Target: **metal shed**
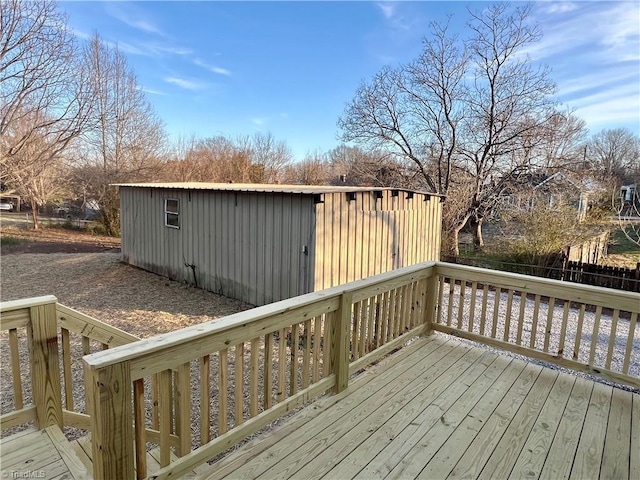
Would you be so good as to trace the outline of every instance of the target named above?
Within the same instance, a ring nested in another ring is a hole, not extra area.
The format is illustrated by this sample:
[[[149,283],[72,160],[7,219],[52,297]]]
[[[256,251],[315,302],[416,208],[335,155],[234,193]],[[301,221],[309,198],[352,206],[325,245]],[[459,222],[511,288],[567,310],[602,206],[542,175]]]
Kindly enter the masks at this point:
[[[421,262],[439,259],[442,208],[440,196],[408,190],[387,188],[244,184],[180,183],[143,183],[139,184],[120,184],[122,247],[123,261],[141,268],[255,305],[261,305]]]

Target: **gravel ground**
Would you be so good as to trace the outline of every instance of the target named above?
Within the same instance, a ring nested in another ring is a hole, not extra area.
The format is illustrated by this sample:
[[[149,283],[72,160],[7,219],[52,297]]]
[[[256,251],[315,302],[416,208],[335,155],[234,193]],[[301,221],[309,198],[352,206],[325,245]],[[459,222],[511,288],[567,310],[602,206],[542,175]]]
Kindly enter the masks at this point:
[[[44,295],[55,295],[59,302],[130,333],[143,338],[175,330],[247,309],[252,307],[242,302],[197,289],[121,263],[119,253],[96,253],[80,254],[54,253],[41,254],[1,255],[0,260],[0,275],[1,281],[0,300],[5,301]],[[6,413],[15,409],[7,333],[1,332],[2,347],[0,354],[0,413]],[[82,354],[80,339],[72,335],[71,348],[75,411],[84,412],[84,394],[81,358]],[[28,368],[28,354],[24,332],[20,332],[20,349],[25,405],[30,402],[31,392]],[[78,437],[82,432],[68,431],[70,437]],[[92,345],[92,351],[98,350],[100,345]],[[194,409],[198,409],[198,401],[194,398]]]
[[[59,302],[140,337],[147,337],[171,331],[250,308],[248,304],[185,285],[121,263],[119,253],[104,253],[72,254],[58,253],[54,254],[37,254],[3,255],[0,259],[0,275],[1,281],[0,300],[4,301],[43,295],[55,295]]]

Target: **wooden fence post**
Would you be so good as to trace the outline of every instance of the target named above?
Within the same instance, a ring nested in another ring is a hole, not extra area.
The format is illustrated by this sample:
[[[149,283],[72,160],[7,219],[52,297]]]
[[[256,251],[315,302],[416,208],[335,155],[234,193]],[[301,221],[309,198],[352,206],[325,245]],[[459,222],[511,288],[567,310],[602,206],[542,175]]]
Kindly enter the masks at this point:
[[[426,306],[424,312],[424,320],[423,318],[424,327],[423,334],[428,337],[432,332],[432,326],[436,321],[436,313],[439,282],[437,271],[437,266],[433,266],[431,276],[426,279]]]
[[[135,474],[134,469],[134,451],[132,403],[132,386],[129,363],[123,362],[117,364],[104,367],[95,370],[85,363],[85,386],[87,398],[87,409],[91,419],[93,477],[97,479],[133,479]]]
[[[338,310],[335,311],[332,323],[332,345],[331,349],[332,355],[332,372],[336,377],[336,384],[334,388],[334,393],[339,393],[348,387],[350,342],[349,338],[351,323],[351,314],[352,300],[353,296],[351,292],[345,292],[340,297],[340,304]]]
[[[40,430],[52,425],[63,427],[61,389],[58,347],[56,308],[56,302],[30,307],[30,315],[31,321],[28,328],[31,376],[33,399],[36,409],[36,427]]]

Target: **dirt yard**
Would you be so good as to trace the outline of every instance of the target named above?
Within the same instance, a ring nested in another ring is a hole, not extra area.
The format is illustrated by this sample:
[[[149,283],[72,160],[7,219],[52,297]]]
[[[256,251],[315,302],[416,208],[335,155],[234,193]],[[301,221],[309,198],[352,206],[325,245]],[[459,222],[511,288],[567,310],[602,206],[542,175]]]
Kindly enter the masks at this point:
[[[181,328],[250,308],[247,304],[185,285],[121,263],[119,238],[96,236],[74,230],[49,227],[34,231],[24,214],[4,213],[0,216],[0,254],[0,300],[4,301],[50,294],[56,296],[59,302],[140,337],[147,337]]]
[[[50,294],[56,296],[59,302],[140,337],[146,337],[178,329],[249,308],[247,304],[185,285],[121,263],[119,253],[70,253],[32,254],[6,254],[3,249],[0,264],[0,299],[4,301]]]

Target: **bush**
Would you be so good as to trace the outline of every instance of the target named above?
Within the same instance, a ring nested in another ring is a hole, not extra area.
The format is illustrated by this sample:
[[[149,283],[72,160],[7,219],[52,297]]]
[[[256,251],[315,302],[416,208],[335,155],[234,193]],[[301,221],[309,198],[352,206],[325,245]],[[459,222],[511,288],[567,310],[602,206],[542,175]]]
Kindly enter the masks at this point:
[[[542,269],[557,268],[562,268],[562,252],[565,247],[581,243],[595,234],[592,228],[579,224],[576,211],[570,207],[566,206],[547,207],[538,207],[531,211],[510,213],[508,217],[503,218],[503,225],[501,229],[501,235],[496,244],[496,253],[515,263],[519,263]]]

